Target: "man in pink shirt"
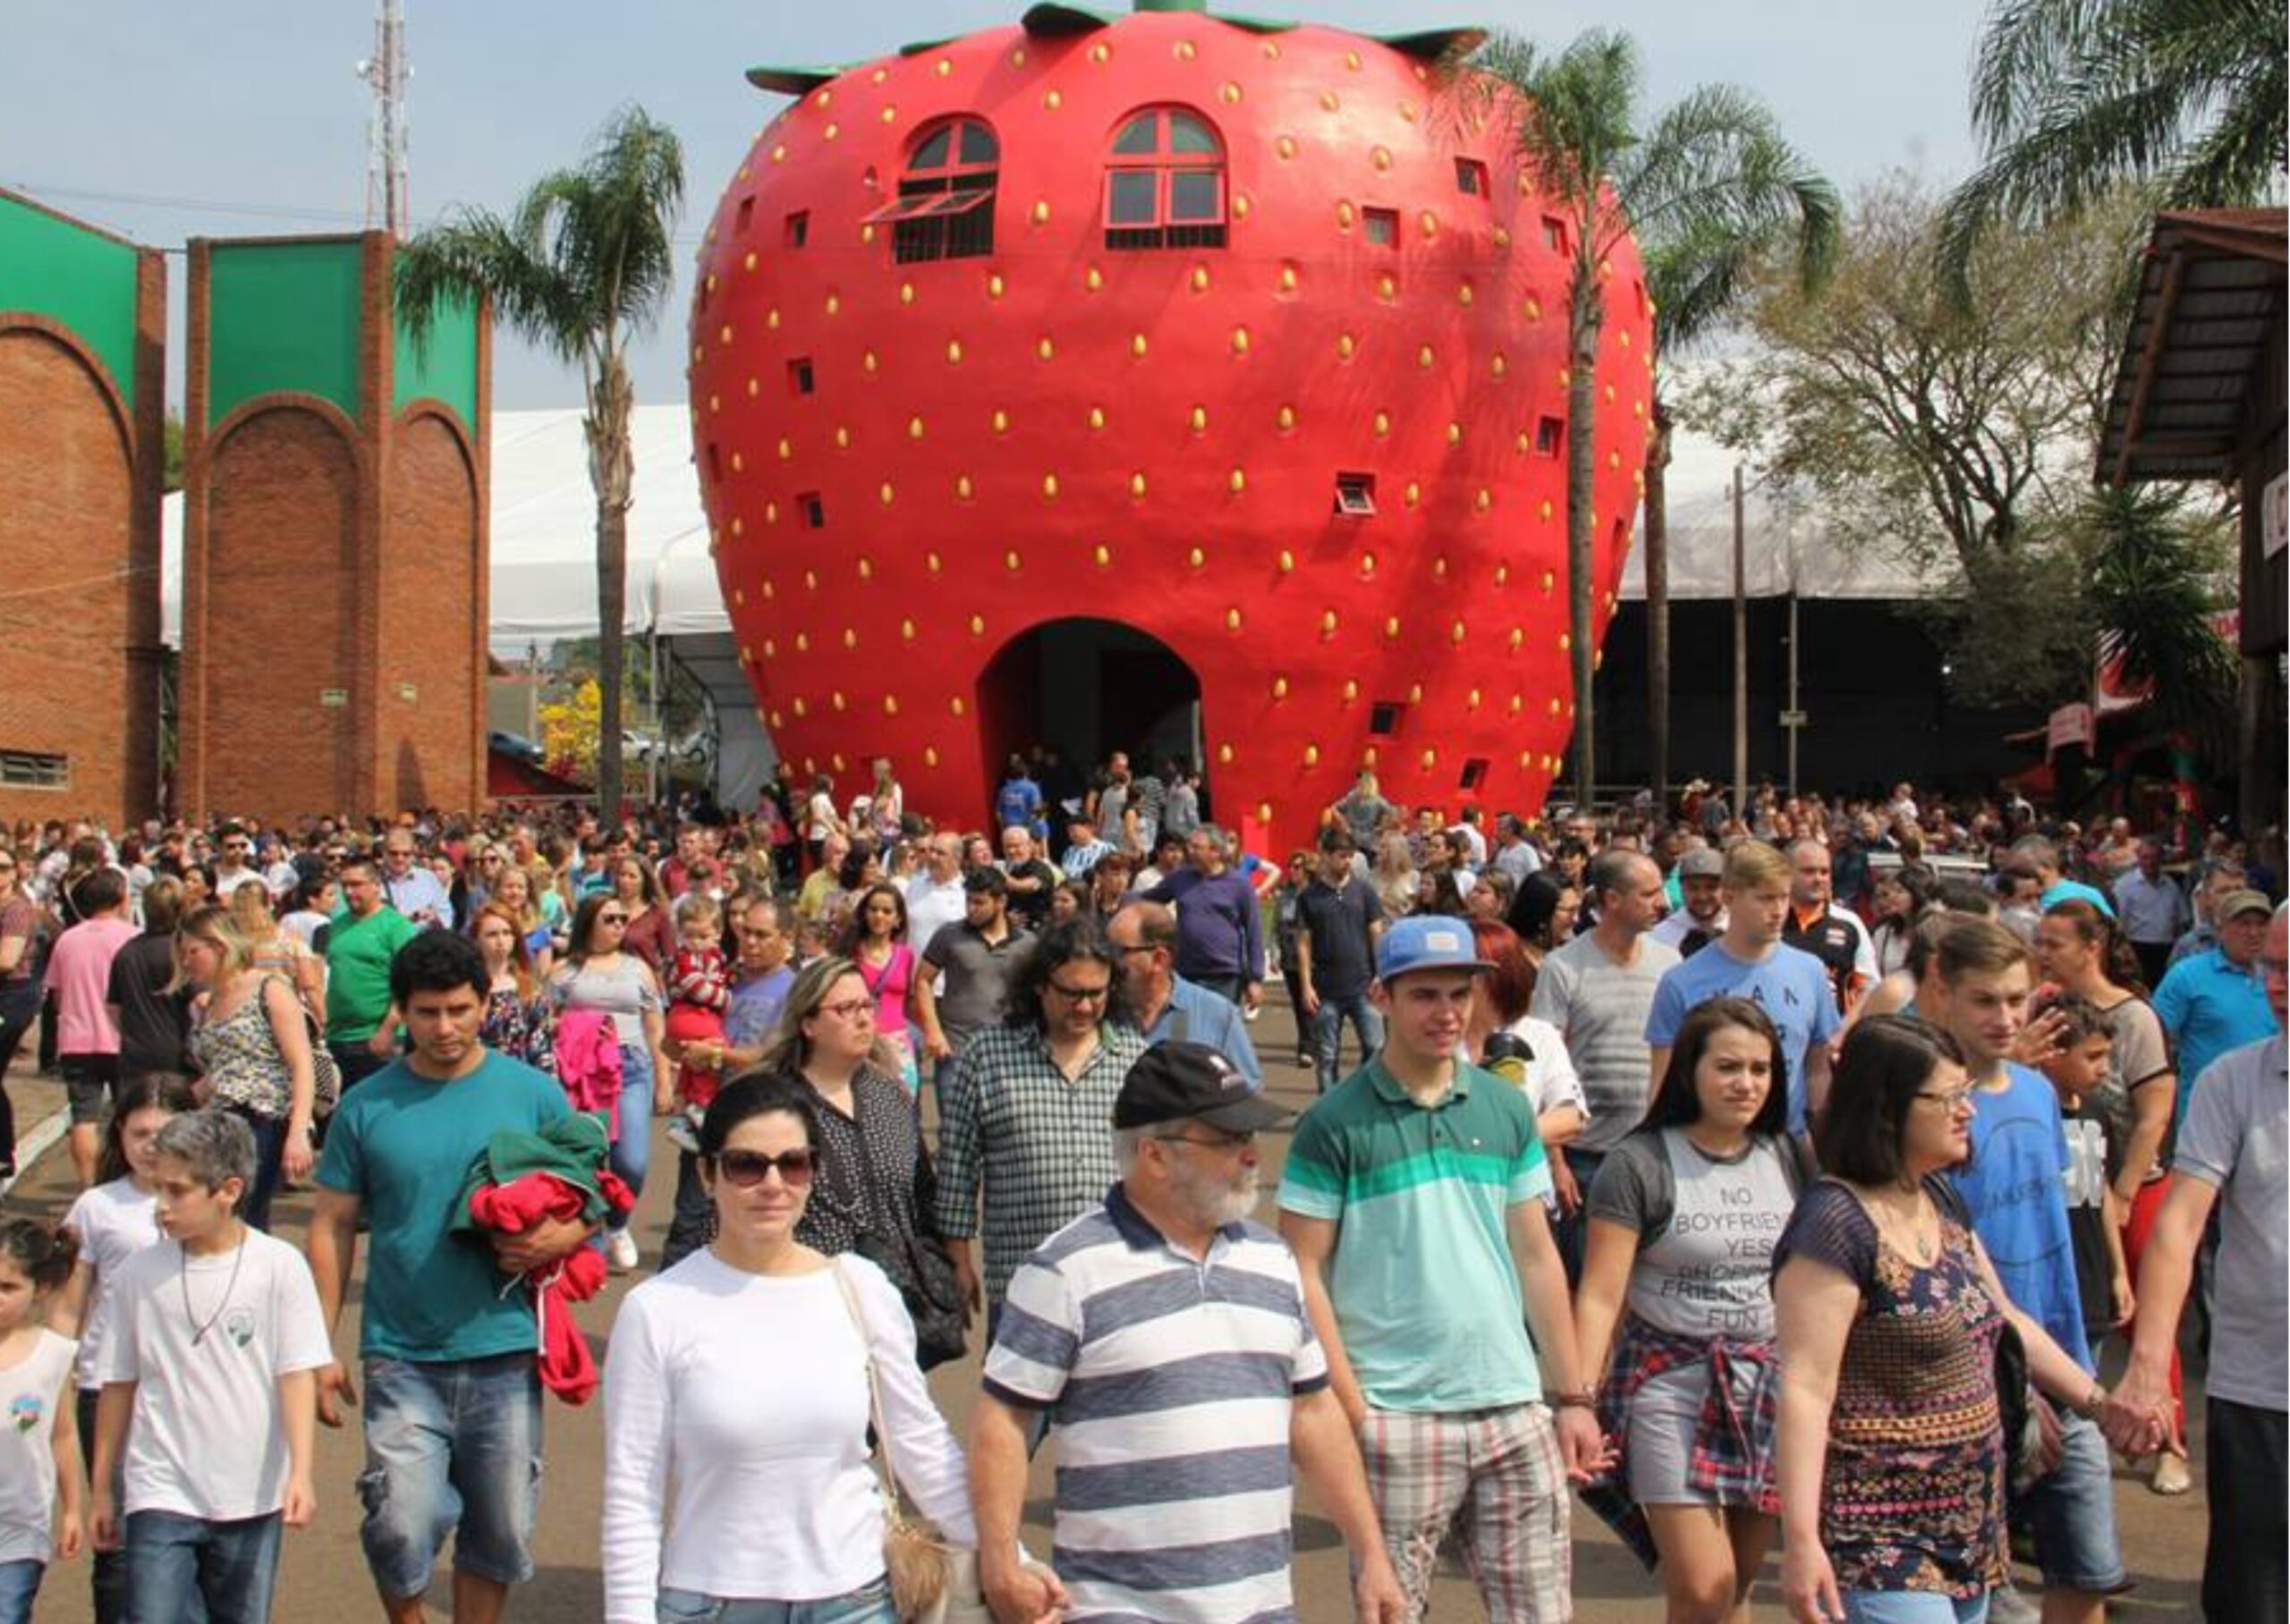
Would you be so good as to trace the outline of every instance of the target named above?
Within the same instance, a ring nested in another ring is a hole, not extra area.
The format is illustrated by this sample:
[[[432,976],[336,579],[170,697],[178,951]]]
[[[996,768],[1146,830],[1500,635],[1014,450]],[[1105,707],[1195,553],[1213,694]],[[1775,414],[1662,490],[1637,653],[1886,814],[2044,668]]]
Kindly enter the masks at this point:
[[[82,919],[62,933],[50,952],[44,985],[56,1002],[59,1064],[67,1090],[71,1117],[70,1149],[81,1189],[93,1185],[110,1094],[120,1080],[120,1035],[106,1000],[113,959],[140,933],[128,918],[127,878],[116,868],[103,866],[82,877],[73,896]]]

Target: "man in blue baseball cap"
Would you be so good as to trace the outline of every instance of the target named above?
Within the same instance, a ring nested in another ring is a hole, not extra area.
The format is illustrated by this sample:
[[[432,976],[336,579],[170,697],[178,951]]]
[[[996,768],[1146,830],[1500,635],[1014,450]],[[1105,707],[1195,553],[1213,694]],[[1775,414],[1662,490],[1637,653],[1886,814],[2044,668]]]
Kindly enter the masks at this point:
[[[1420,915],[1395,921],[1379,941],[1370,999],[1387,1024],[1382,1051],[1308,1109],[1297,1125],[1278,1194],[1281,1231],[1297,1256],[1312,1324],[1326,1350],[1331,1385],[1358,1433],[1386,1544],[1416,1618],[1427,1603],[1441,1539],[1460,1511],[1470,1511],[1461,1532],[1490,1619],[1564,1618],[1572,1604],[1568,1479],[1584,1480],[1603,1460],[1590,1381],[1578,1370],[1566,1278],[1544,1214],[1552,1179],[1530,1104],[1503,1080],[1457,1058],[1483,961],[1465,920]]]

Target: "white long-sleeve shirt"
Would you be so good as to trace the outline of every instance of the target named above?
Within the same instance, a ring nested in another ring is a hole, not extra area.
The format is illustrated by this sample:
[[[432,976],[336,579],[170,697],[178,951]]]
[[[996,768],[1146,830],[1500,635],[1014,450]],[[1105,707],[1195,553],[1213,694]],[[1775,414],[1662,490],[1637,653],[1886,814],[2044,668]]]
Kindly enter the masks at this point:
[[[866,1361],[871,1350],[894,1455],[909,1496],[952,1543],[975,1544],[962,1451],[933,1402],[916,1362],[913,1329],[896,1290],[876,1265],[850,1255],[811,1274],[767,1277],[733,1268],[704,1248],[628,1294],[612,1330],[605,1374],[606,1459],[602,1548],[606,1624],[655,1624],[657,1594],[663,1586],[725,1598],[816,1601],[859,1590],[883,1574],[884,1507],[865,1443],[869,1415]],[[850,1283],[869,1330],[864,1348],[835,1277]]]

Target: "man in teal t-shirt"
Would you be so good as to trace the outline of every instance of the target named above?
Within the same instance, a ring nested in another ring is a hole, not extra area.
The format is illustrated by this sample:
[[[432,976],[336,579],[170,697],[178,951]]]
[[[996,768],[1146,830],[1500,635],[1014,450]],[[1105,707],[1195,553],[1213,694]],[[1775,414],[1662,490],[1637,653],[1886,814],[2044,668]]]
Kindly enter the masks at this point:
[[[1517,1088],[1456,1059],[1481,971],[1469,926],[1460,919],[1421,915],[1395,922],[1380,940],[1370,999],[1387,1023],[1382,1053],[1313,1104],[1298,1122],[1278,1194],[1281,1231],[1297,1256],[1313,1327],[1327,1352],[1331,1384],[1359,1434],[1387,1548],[1416,1617],[1427,1603],[1441,1539],[1464,1506],[1474,1508],[1462,1532],[1491,1617],[1565,1617],[1571,1604],[1568,1473],[1594,1466],[1601,1451],[1590,1383],[1578,1374],[1566,1279],[1542,1205],[1552,1182],[1532,1108]]]
[[[396,952],[388,987],[411,1036],[412,1050],[348,1094],[329,1126],[310,1239],[310,1258],[329,1329],[337,1322],[352,1273],[361,1216],[371,1233],[361,1316],[366,1455],[361,1542],[383,1603],[393,1617],[417,1616],[446,1532],[454,1535],[455,1616],[499,1617],[508,1586],[529,1578],[539,1469],[540,1407],[536,1324],[528,1295],[510,1277],[571,1254],[590,1232],[579,1222],[545,1222],[521,1236],[492,1240],[451,1227],[471,1168],[497,1130],[533,1130],[570,1113],[563,1090],[544,1073],[486,1050],[478,1038],[489,980],[474,944],[447,932],[424,932]],[[358,1394],[338,1359],[319,1375],[319,1418],[335,1426]],[[445,1510],[459,1500],[458,1527]]]

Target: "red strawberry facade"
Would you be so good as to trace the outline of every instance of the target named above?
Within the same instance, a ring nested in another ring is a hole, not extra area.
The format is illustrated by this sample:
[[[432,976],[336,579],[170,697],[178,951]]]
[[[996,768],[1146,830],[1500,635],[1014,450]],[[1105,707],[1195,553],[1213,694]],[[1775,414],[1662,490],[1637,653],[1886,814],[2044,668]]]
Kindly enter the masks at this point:
[[[708,226],[691,326],[694,443],[723,590],[764,719],[783,755],[855,791],[875,755],[895,760],[912,808],[973,825],[1009,752],[1036,740],[1060,697],[1012,670],[1014,648],[1053,622],[1112,622],[1158,640],[1198,679],[1202,762],[1217,813],[1260,848],[1301,841],[1364,765],[1401,803],[1534,808],[1554,778],[1571,724],[1564,568],[1568,225],[1518,171],[1497,124],[1472,130],[1435,90],[1434,63],[1454,30],[1380,41],[1337,30],[1151,9],[1117,17],[1040,4],[1018,26],[920,47],[842,71],[756,69],[751,80],[797,97],[759,136]],[[1650,384],[1650,318],[1633,246],[1609,256],[1597,430],[1597,626],[1607,625],[1637,502]]]

